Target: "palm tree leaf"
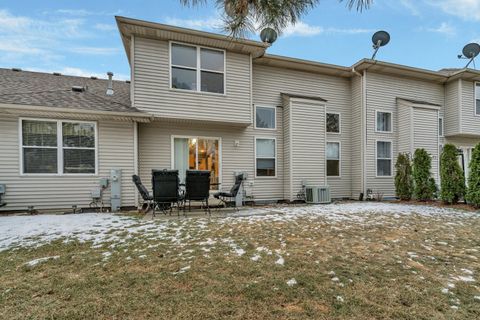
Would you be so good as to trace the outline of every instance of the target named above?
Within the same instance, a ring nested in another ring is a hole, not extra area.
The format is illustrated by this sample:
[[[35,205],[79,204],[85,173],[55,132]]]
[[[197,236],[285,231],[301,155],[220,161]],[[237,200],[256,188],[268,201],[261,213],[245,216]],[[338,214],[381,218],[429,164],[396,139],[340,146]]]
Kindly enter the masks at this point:
[[[266,27],[270,27],[280,32],[288,26],[294,24],[299,21],[301,17],[315,7],[321,0],[211,0],[216,3],[216,7],[223,13],[224,31],[228,32],[231,36],[236,38],[245,36],[250,33]],[[363,9],[368,9],[374,0],[338,0],[341,2],[346,2],[349,9],[355,8],[359,11],[363,11]],[[185,6],[195,6],[207,4],[209,0],[180,0],[180,3]]]

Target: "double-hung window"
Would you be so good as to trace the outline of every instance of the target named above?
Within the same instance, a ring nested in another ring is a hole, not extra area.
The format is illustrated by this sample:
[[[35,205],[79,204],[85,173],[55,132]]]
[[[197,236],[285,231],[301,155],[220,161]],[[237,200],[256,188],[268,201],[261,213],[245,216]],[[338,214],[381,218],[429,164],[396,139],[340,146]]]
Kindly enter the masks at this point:
[[[376,141],[376,169],[378,177],[388,177],[392,175],[392,142],[388,141]]]
[[[329,133],[336,133],[340,134],[341,132],[340,123],[340,114],[338,113],[327,113],[326,116],[326,132]]]
[[[225,93],[225,52],[221,50],[217,50],[194,46],[172,43],[170,55],[171,57],[171,88],[176,89],[223,94]]]
[[[273,138],[256,138],[255,142],[256,154],[256,177],[276,177],[276,140]]]
[[[21,119],[21,126],[22,156],[22,174],[96,174],[96,124],[91,122],[85,122],[54,120],[33,120]]]
[[[275,119],[276,115],[276,108],[274,107],[265,107],[255,106],[255,128],[260,129],[276,129],[276,123]]]
[[[392,131],[392,113],[390,112],[376,111],[376,131],[378,132],[382,132],[391,133]]]
[[[480,116],[480,82],[476,82],[475,85],[475,114],[478,116]]]
[[[327,142],[327,149],[326,153],[327,165],[327,176],[332,177],[339,177],[340,175],[340,143],[338,142]]]

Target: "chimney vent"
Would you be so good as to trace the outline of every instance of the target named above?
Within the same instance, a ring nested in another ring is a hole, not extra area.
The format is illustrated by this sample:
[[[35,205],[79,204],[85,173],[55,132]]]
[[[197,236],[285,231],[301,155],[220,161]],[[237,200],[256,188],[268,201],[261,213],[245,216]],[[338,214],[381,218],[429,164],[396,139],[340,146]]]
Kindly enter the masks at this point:
[[[113,79],[112,81],[113,76],[113,72],[107,72],[108,78],[108,86],[106,91],[106,95],[112,96],[114,94],[113,85]]]

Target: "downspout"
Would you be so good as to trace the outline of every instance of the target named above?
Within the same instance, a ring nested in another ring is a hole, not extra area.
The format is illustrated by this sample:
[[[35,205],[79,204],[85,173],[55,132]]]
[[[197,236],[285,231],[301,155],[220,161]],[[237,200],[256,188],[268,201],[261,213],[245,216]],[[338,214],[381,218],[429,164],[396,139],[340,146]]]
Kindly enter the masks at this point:
[[[138,150],[138,122],[134,121],[136,122],[133,122],[133,131],[134,129],[133,136],[133,149],[134,156],[133,160],[134,164],[134,174],[138,176],[139,171]],[[136,206],[138,209],[139,203],[139,199],[137,190],[135,188],[134,193],[135,208]]]

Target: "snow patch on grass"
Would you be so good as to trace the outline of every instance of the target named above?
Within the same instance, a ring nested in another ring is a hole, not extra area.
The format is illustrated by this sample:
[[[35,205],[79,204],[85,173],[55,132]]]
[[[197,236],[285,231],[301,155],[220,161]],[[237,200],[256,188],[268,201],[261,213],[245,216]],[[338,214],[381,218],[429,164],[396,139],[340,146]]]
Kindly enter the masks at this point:
[[[296,285],[297,283],[296,279],[293,278],[291,279],[286,282],[288,286],[291,286],[289,287]]]
[[[50,260],[55,260],[61,257],[59,256],[48,256],[50,257],[45,257],[36,259],[29,261],[24,264],[25,265],[29,267],[33,267],[37,265],[47,261]]]

